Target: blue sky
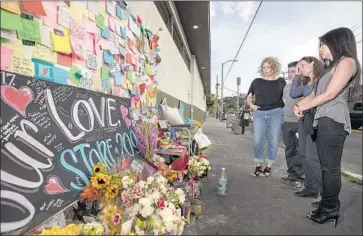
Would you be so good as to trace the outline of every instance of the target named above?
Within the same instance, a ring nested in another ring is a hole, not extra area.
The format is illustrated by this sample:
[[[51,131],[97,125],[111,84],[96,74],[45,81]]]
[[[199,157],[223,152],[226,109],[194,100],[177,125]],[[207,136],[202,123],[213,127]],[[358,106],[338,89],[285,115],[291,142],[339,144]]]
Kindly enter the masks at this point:
[[[287,70],[287,64],[304,56],[318,56],[318,37],[333,28],[342,27],[353,28],[358,42],[362,39],[362,2],[331,2],[323,1],[315,2],[305,1],[297,2],[285,1],[277,2],[264,1],[246,40],[237,58],[239,61],[235,63],[225,81],[225,87],[236,91],[236,78],[241,76],[242,80],[240,91],[246,93],[253,79],[259,76],[256,72],[262,59],[267,56],[274,56],[279,58],[283,71]],[[219,1],[212,1],[211,6],[211,78],[212,93],[215,93],[215,86],[217,73],[221,84],[221,63],[228,60],[233,59],[246,32],[259,3],[258,1],[249,2],[235,1],[231,2]],[[360,61],[362,62],[362,43],[358,43],[357,47]],[[224,96],[229,96],[237,94],[224,89]],[[231,64],[225,64],[224,69],[225,76]]]

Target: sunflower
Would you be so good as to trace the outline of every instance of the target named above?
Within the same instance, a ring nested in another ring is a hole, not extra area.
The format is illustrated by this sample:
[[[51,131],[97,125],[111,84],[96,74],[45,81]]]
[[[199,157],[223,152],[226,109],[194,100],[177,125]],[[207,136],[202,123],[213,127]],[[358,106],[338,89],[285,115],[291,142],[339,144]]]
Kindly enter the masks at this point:
[[[115,184],[113,184],[106,189],[105,198],[108,199],[112,199],[116,198],[119,193],[119,186]]]
[[[96,175],[91,177],[91,181],[92,187],[93,187],[98,190],[103,189],[109,185],[110,180],[110,176],[103,174],[99,173],[101,174],[96,174]]]
[[[103,163],[100,162],[96,164],[93,168],[93,175],[95,175],[101,173],[106,172],[107,168],[106,167]]]

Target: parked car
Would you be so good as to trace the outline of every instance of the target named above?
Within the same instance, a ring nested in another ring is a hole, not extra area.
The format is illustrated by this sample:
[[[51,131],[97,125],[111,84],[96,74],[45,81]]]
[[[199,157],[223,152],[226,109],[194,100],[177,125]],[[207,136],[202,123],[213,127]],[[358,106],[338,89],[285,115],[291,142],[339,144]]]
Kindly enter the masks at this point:
[[[363,124],[363,107],[362,102],[349,102],[348,105],[349,111],[350,113],[351,125],[353,129],[357,129],[361,127]]]

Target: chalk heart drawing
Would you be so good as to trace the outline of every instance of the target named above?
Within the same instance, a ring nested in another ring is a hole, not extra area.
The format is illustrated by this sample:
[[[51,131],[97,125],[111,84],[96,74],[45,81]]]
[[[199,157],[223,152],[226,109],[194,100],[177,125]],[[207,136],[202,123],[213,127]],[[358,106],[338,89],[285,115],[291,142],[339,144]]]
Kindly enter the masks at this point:
[[[120,108],[123,119],[125,120],[126,116],[127,116],[129,111],[128,110],[124,105],[121,105]]]
[[[127,127],[129,130],[131,123],[131,121],[127,116],[124,120]]]
[[[66,189],[62,184],[58,177],[54,175],[50,175],[49,177],[48,175],[48,182],[44,188],[45,193],[52,195],[57,194],[68,192],[71,190]]]
[[[18,89],[12,86],[8,85],[2,85],[1,88],[1,96],[2,100],[18,112],[25,117],[26,117],[25,112],[27,106],[32,102],[33,98],[33,93],[31,89],[27,87],[22,87]]]

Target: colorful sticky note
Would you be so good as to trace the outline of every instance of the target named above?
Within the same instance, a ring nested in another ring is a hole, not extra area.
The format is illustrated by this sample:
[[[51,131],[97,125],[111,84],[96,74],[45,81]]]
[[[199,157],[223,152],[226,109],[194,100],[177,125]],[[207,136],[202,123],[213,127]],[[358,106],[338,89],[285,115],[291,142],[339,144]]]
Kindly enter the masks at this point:
[[[1,38],[5,38],[11,40],[15,40],[17,39],[17,35],[15,30],[11,30],[1,29],[1,30],[0,34]]]
[[[123,81],[123,76],[121,72],[122,71],[117,71],[114,73],[113,74],[115,82],[115,85],[118,86],[122,85]]]
[[[51,37],[51,34],[52,28],[45,25],[43,25],[41,29],[41,43],[45,46],[51,49],[53,49],[53,45]]]
[[[108,27],[104,27],[102,31],[101,32],[101,36],[106,39],[109,39],[110,37],[110,32]]]
[[[43,5],[44,8],[47,14],[47,16],[44,16],[43,19],[43,24],[52,28],[55,28],[60,29],[60,27],[57,21],[58,12],[58,8],[59,2],[55,1],[42,1]]]
[[[87,9],[83,8],[79,5],[80,1],[70,1],[71,4],[70,5],[71,17],[77,21],[80,22],[82,22],[85,10]]]
[[[101,80],[108,80],[109,78],[109,68],[106,66],[102,66],[101,69]]]
[[[104,63],[110,65],[112,63],[114,58],[113,59],[113,54],[108,50],[103,50]]]
[[[57,56],[56,52],[55,52],[51,49],[40,44],[35,44],[35,46],[33,50],[33,57],[40,60],[46,61],[51,63],[56,64],[57,60]]]
[[[86,32],[91,33],[97,33],[97,27],[96,23],[92,21],[86,17],[84,17],[83,24],[85,28]]]
[[[95,38],[94,34],[88,33],[87,32],[85,33],[84,48],[85,50],[94,54],[95,52],[94,42]]]
[[[71,46],[70,42],[69,33],[65,31],[61,31],[56,29],[54,29],[52,33],[51,31],[51,35],[53,43],[53,47],[54,51],[66,54],[70,54],[71,52]]]
[[[117,3],[116,5],[116,14],[122,21],[123,17],[123,10]]]
[[[34,66],[31,60],[23,55],[24,54],[20,54],[16,53],[17,54],[13,54],[13,72],[16,73],[27,76],[33,77],[34,75]]]
[[[114,32],[115,32],[116,28],[116,22],[114,18],[110,17],[109,18],[109,29]]]
[[[47,15],[45,11],[43,6],[42,1],[22,1],[22,6],[25,11],[32,13],[36,15],[45,16]]]
[[[2,8],[13,13],[20,14],[20,11],[19,2],[13,1],[15,2],[7,1],[9,2],[1,1],[1,8]]]
[[[33,58],[32,61],[34,64],[35,74],[34,76],[35,78],[49,81],[53,81],[54,76],[53,75],[53,71],[54,67],[53,63],[51,63],[43,61],[36,59]]]
[[[80,82],[80,80],[76,75],[78,72],[79,74],[79,69],[75,66],[71,66],[73,67],[69,70],[68,75],[69,80],[71,81],[74,86],[78,86]]]
[[[87,5],[88,11],[89,9],[92,13],[97,14],[99,11],[99,2],[97,1],[87,1]]]
[[[70,24],[71,14],[70,10],[67,6],[63,5],[64,6],[59,6],[58,11],[58,24],[63,26],[69,29],[70,28]]]
[[[121,26],[120,25],[121,35],[125,40],[127,37],[127,35],[126,28]]]
[[[57,53],[57,64],[68,67],[71,67],[72,63],[72,59],[71,55],[64,54],[60,53]]]
[[[68,71],[55,66],[53,70],[53,73],[54,77],[53,82],[60,84],[67,85],[68,73]]]
[[[105,19],[103,15],[102,14],[98,14],[96,17],[96,24],[100,29],[104,29],[105,25]]]
[[[2,45],[1,46],[1,62],[0,66],[1,70],[12,71],[13,55],[13,50]]]
[[[0,9],[0,24],[1,24],[0,28],[4,29],[13,30],[22,30],[23,26],[22,25],[21,19],[19,15],[12,13],[2,9]]]
[[[71,37],[71,42],[72,48],[75,54],[82,59],[85,58],[84,44],[85,40],[85,29],[82,25],[72,18],[70,21]]]
[[[18,38],[21,39],[39,43],[41,43],[40,25],[38,21],[23,19],[22,17],[21,21],[23,29],[17,31],[18,35]]]

